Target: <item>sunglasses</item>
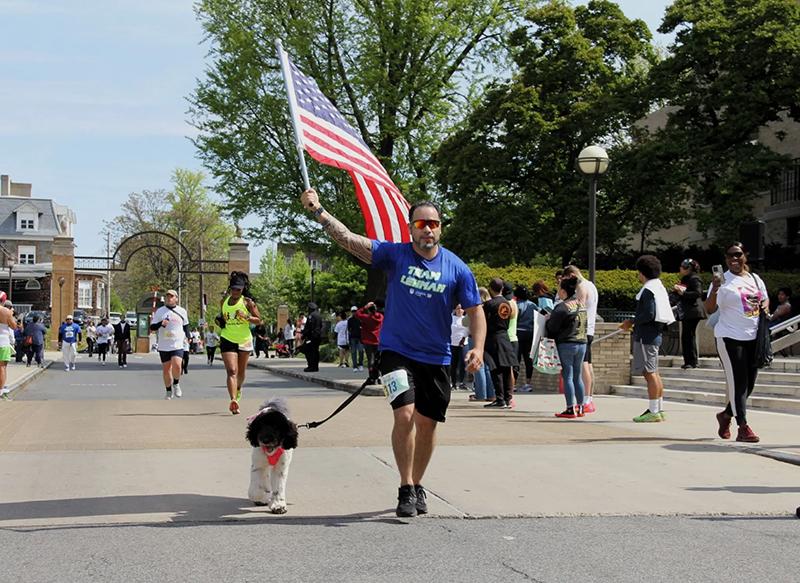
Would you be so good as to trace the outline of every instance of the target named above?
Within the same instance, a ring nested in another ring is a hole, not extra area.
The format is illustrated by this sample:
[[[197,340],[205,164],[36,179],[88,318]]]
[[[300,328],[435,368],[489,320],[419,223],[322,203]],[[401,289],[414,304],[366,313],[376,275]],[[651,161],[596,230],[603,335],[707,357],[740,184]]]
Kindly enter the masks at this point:
[[[736,259],[740,259],[744,256],[743,252],[735,252],[731,253],[725,253],[728,258]]]
[[[423,219],[412,220],[412,224],[416,229],[421,230],[427,227],[432,230],[440,227],[441,220]]]

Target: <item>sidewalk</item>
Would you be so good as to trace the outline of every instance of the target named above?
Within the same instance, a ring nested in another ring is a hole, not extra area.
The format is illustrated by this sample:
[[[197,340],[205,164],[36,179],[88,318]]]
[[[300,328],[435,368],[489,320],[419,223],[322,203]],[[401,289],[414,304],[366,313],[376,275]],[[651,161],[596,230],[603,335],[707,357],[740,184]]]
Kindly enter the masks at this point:
[[[26,366],[26,358],[20,363],[15,362],[12,356],[12,361],[7,364],[7,376],[6,385],[10,390],[9,396],[13,399],[15,393],[36,378],[52,365],[55,360],[60,360],[61,354],[58,352],[45,351],[44,356],[43,367],[38,367],[33,360],[30,367]]]
[[[263,358],[255,359],[251,357],[248,366],[292,378],[303,380],[345,392],[352,393],[359,388],[367,377],[366,366],[362,372],[353,372],[352,368],[340,368],[336,365],[331,363],[320,363],[319,372],[315,373],[302,372],[307,365],[304,358]],[[367,396],[384,396],[384,392],[380,385],[372,385],[365,387],[361,394]],[[218,355],[217,359],[222,360]]]

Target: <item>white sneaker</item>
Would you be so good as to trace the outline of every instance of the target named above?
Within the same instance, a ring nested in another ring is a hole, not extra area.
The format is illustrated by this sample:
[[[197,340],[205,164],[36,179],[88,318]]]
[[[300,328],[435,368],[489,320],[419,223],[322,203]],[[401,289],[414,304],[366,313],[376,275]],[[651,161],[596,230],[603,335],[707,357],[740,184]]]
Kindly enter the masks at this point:
[[[123,364],[122,366],[123,368],[127,368],[127,364]]]
[[[70,369],[69,366],[65,366],[65,371],[68,372],[69,372]]]
[[[166,391],[165,400],[171,400],[172,398],[172,391]]]
[[[72,365],[71,366],[71,370],[73,370],[73,372],[76,368],[74,364]]]
[[[182,392],[179,384],[175,383],[177,384],[173,384],[173,390],[174,394],[177,398],[181,398],[182,396]]]
[[[358,372],[358,367],[353,367],[353,372]]]
[[[358,372],[363,372],[363,366],[358,366]]]

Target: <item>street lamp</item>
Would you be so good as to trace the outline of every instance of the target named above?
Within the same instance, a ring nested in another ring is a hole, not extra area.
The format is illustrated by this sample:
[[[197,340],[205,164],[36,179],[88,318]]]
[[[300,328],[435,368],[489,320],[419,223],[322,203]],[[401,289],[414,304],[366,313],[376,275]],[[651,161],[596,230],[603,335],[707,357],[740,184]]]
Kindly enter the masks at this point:
[[[179,302],[182,301],[182,277],[181,273],[182,263],[182,249],[181,236],[185,233],[189,233],[190,231],[186,229],[181,229],[178,234],[178,240],[179,244],[178,253],[178,298]]]
[[[592,145],[583,149],[579,154],[577,161],[578,169],[589,179],[589,234],[588,251],[589,279],[594,283],[596,271],[596,198],[597,182],[600,176],[607,170],[609,163],[609,158],[606,152],[601,146]]]

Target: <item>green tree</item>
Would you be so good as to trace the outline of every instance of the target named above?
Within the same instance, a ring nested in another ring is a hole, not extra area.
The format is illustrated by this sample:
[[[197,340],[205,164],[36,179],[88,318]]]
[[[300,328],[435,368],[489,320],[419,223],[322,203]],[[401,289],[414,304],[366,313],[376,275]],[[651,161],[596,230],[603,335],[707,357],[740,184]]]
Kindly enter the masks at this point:
[[[311,268],[302,253],[295,253],[291,259],[287,260],[285,256],[274,250],[267,250],[261,259],[259,273],[251,282],[251,290],[257,302],[261,316],[266,324],[273,325],[277,323],[277,310],[279,306],[286,305],[292,318],[296,317],[301,312],[307,312],[306,305],[310,297]]]
[[[334,258],[330,271],[324,271],[317,274],[315,278],[315,299],[321,308],[328,310],[348,310],[353,303],[360,304],[365,292],[367,280],[365,271],[361,266],[343,258]]]
[[[720,243],[737,237],[739,223],[752,217],[754,202],[759,194],[768,189],[787,160],[756,141],[760,132],[773,132],[780,141],[785,136],[779,128],[767,128],[768,124],[785,120],[800,120],[800,5],[794,0],[676,0],[667,10],[659,32],[676,34],[669,56],[653,70],[654,90],[658,97],[669,103],[668,122],[655,138],[671,146],[676,164],[683,169],[684,185],[694,193],[693,213],[701,230],[712,235]]]
[[[125,306],[135,306],[143,294],[155,286],[161,289],[178,288],[177,264],[179,231],[186,230],[179,238],[185,249],[180,255],[183,270],[197,269],[200,245],[202,245],[204,259],[227,260],[228,244],[234,236],[234,228],[223,220],[220,207],[212,201],[207,190],[202,184],[204,177],[202,173],[176,168],[172,178],[172,189],[131,193],[122,206],[122,213],[104,226],[112,235],[112,251],[118,247],[120,261],[129,263],[126,271],[114,273],[113,288]],[[188,305],[193,319],[200,315],[199,275],[183,273],[181,305]],[[222,275],[209,275],[204,278],[204,286],[211,305],[226,288],[227,278]],[[136,237],[125,243],[129,237],[147,231],[165,232],[174,238],[153,234]]]
[[[318,229],[299,209],[298,196],[302,185],[274,43],[279,37],[297,65],[315,79],[323,91],[352,124],[385,166],[409,201],[432,195],[430,155],[481,81],[484,68],[498,62],[501,37],[523,0],[263,0],[202,0],[196,10],[209,39],[211,65],[191,97],[191,116],[200,133],[195,141],[200,157],[212,174],[232,216],[258,215],[263,225],[251,231],[257,237],[280,237],[282,241],[305,243],[322,240]],[[364,230],[348,174],[313,163],[309,170],[327,208],[357,233]]]
[[[557,253],[565,263],[586,245],[587,229],[587,188],[575,165],[579,151],[590,143],[629,140],[625,131],[648,111],[648,70],[657,60],[648,28],[641,20],[629,20],[614,2],[596,0],[573,8],[565,0],[552,0],[530,9],[525,15],[526,23],[509,35],[515,66],[509,81],[493,83],[457,133],[444,142],[436,154],[439,181],[456,210],[445,234],[447,244],[469,259],[497,265],[528,263],[537,256]],[[601,192],[598,198],[599,245],[610,245],[620,235],[616,225],[621,224],[626,206],[618,199],[626,194]]]

